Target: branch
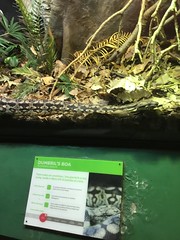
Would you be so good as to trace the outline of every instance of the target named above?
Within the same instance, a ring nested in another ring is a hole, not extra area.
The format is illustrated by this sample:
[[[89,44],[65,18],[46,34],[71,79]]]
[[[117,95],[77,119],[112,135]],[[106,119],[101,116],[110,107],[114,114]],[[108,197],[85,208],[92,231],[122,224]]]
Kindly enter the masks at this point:
[[[145,80],[146,82],[150,81],[152,76],[154,72],[161,60],[164,56],[166,54],[171,50],[175,48],[176,46],[177,48],[178,43],[177,43],[175,44],[174,44],[165,49],[161,51],[158,57],[157,56],[156,64],[154,64],[149,72],[146,76]]]
[[[178,11],[177,10],[177,6],[175,6],[174,13],[174,21],[176,36],[178,44],[178,49],[180,52],[180,39],[179,30],[179,26],[177,16]]]
[[[138,26],[137,24],[135,28],[130,36],[122,46],[114,52],[110,58],[106,61],[108,63],[113,61],[118,58],[121,58],[122,56],[127,50],[134,42],[137,36],[138,32]]]
[[[132,59],[134,60],[135,56],[138,54],[139,57],[141,62],[142,62],[142,58],[139,48],[139,44],[141,36],[142,30],[143,12],[144,14],[145,8],[146,0],[142,0],[141,4],[141,8],[139,16],[137,25],[138,27],[138,31],[136,40],[134,48],[134,54]]]
[[[172,1],[169,7],[166,11],[162,18],[158,27],[155,31],[150,39],[150,46],[152,54],[154,58],[154,62],[156,65],[157,58],[156,60],[156,56],[155,43],[156,39],[164,25],[165,22],[170,12],[174,11],[174,10],[176,6],[176,1],[178,0],[172,0]],[[157,8],[159,9],[158,7],[161,7],[158,5],[156,9],[155,12],[156,14],[157,12]],[[163,0],[160,0],[159,3],[160,4]],[[154,16],[154,12],[153,15],[151,16]]]
[[[122,56],[127,50],[135,41],[137,37],[138,31],[138,26],[137,24],[131,35],[130,36],[122,46],[113,53],[111,57],[107,60],[107,62],[111,62],[116,59],[119,58],[123,57]],[[151,15],[155,9],[157,5],[157,3],[156,3],[153,5],[144,12],[143,21],[142,27],[146,26],[146,24],[148,20],[151,16]]]
[[[172,1],[169,7],[166,11],[165,14],[164,14],[162,19],[158,27],[154,33],[151,39],[151,43],[155,41],[156,38],[160,32],[164,24],[164,23],[168,16],[170,12],[174,10],[176,5],[176,1],[178,0],[172,0]],[[164,0],[160,0],[160,2],[162,1]],[[156,12],[155,10],[155,14],[157,14]],[[152,17],[154,15],[153,13]]]
[[[154,18],[158,15],[159,10],[163,1],[164,0],[159,0],[157,3],[156,8],[154,12],[151,17]]]
[[[171,16],[164,22],[164,26],[168,25],[170,22],[174,20],[174,15]],[[176,18],[179,14],[180,16],[180,8],[176,13]],[[159,27],[157,26],[156,25],[155,27],[151,29],[155,30]]]

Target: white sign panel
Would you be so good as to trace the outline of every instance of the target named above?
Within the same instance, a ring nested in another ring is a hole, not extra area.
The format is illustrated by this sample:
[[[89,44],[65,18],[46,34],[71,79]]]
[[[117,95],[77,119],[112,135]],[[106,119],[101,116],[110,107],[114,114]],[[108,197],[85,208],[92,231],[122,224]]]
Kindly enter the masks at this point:
[[[54,230],[104,239],[110,239],[109,237],[108,226],[112,225],[116,221],[115,229],[112,229],[113,239],[120,239],[115,236],[119,236],[120,220],[120,209],[122,188],[121,187],[121,181],[115,186],[110,180],[106,181],[104,177],[111,178],[115,177],[119,181],[122,176],[122,162],[74,159],[69,159],[42,157],[36,157],[35,159],[31,182],[25,217],[24,224],[27,225]],[[104,171],[102,169],[104,163]]]

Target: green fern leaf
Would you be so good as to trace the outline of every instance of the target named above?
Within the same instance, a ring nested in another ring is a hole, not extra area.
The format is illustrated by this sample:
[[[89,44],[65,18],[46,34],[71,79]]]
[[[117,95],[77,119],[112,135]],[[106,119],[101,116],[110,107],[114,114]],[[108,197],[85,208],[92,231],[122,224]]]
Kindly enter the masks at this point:
[[[35,79],[36,78],[40,77],[40,73],[39,72],[34,70],[31,68],[25,66],[23,67],[14,68],[12,71],[12,73],[18,75],[22,75],[26,77],[30,77]]]

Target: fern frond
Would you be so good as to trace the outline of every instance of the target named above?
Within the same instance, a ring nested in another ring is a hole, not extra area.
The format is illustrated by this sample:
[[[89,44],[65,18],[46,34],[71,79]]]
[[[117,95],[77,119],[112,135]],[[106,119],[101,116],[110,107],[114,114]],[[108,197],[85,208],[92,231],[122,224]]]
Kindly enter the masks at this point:
[[[4,29],[5,33],[0,36],[5,37],[5,35],[7,40],[10,37],[14,37],[13,38],[18,40],[19,42],[24,43],[26,40],[24,33],[22,32],[22,28],[20,24],[17,21],[16,23],[13,17],[10,21],[3,15],[1,17],[1,24]],[[13,41],[12,38],[10,39],[12,40],[11,42]]]
[[[128,39],[130,34],[128,33],[121,33],[117,32],[108,38],[104,40],[93,44],[90,49],[85,52],[78,60],[76,63],[76,64],[83,65],[91,65],[95,63],[96,65],[100,65],[101,64],[110,57],[111,54],[117,49]],[[80,56],[82,52],[83,51],[79,51],[74,54],[74,55],[76,58]]]
[[[28,47],[29,49],[33,49],[36,51],[27,51],[26,48],[22,47],[22,49],[26,55],[28,59],[28,64],[32,65],[36,70],[37,68],[42,71],[45,71],[49,73],[53,70],[53,65],[56,59],[55,44],[53,36],[49,28],[45,23],[42,8],[42,1],[40,0],[34,0],[30,11],[30,13],[25,4],[23,0],[16,0],[16,2],[18,6],[23,17],[24,24],[27,29]]]
[[[32,93],[37,91],[39,89],[40,83],[38,81],[34,81],[34,79],[30,78],[32,79],[29,79],[22,83],[17,86],[16,87],[16,88],[12,95],[13,97],[18,99],[22,99],[28,95]]]
[[[12,51],[18,48],[18,45],[11,42],[7,40],[0,37],[0,55],[1,57],[5,57],[9,55]]]
[[[20,67],[12,69],[12,73],[18,75],[22,75],[26,77],[28,77],[35,78],[40,77],[40,73],[36,71],[31,68],[24,66],[25,67]]]
[[[22,19],[27,30],[27,37],[29,38],[29,42],[31,46],[34,46],[34,48],[38,47],[42,44],[44,37],[45,33],[44,31],[43,20],[41,14],[41,1],[37,0],[34,0],[33,2],[31,11],[28,10],[23,0],[15,0],[18,7],[21,13],[23,18]]]
[[[33,22],[32,17],[26,6],[27,5],[25,5],[23,0],[15,0],[16,3],[22,15],[23,19],[23,21],[29,33],[30,32],[31,32],[33,28]]]
[[[42,14],[41,7],[42,9],[41,3],[42,5],[41,0],[34,0],[33,3],[31,13],[33,25],[33,35],[39,40],[39,44],[42,44],[43,41],[45,36],[45,25]]]
[[[44,47],[46,50],[44,56],[45,67],[49,73],[51,73],[54,66],[54,64],[57,58],[57,54],[56,50],[54,37],[50,28],[51,27],[48,27],[48,31],[45,39],[47,39],[44,42]]]

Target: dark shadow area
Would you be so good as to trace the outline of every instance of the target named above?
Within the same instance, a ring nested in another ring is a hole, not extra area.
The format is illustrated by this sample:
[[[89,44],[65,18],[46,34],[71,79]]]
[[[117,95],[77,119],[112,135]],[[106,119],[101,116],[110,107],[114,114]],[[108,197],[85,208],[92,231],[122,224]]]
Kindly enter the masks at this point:
[[[0,240],[17,240],[17,239],[3,236],[0,236]]]
[[[17,6],[15,4],[15,0],[7,0],[5,1],[1,1],[0,9],[4,14],[7,18],[9,21],[13,16],[15,20],[18,20],[18,16],[19,14]]]
[[[154,113],[146,111],[132,117],[115,118],[114,116],[99,114],[93,114],[83,119],[74,121],[73,119],[66,118],[62,118],[58,121],[42,121],[44,122],[36,121],[30,121],[13,119],[11,116],[1,116],[0,121],[0,142],[31,143],[51,145],[66,145],[89,146],[93,146],[143,148],[172,149],[179,149],[180,137],[180,120],[173,117],[159,116]]]

